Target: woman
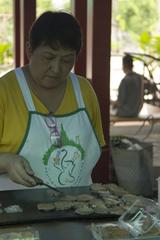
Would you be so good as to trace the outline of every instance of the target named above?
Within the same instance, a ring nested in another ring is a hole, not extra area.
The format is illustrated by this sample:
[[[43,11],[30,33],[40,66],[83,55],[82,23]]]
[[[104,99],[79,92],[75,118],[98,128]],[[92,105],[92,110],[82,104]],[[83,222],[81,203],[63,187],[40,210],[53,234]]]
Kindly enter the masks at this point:
[[[101,147],[105,144],[102,130],[100,112],[98,102],[95,94],[89,82],[84,78],[70,72],[73,67],[81,47],[81,33],[79,24],[73,16],[64,12],[51,12],[49,11],[42,14],[34,23],[31,29],[27,46],[27,51],[29,64],[8,73],[1,78],[0,84],[0,165],[1,179],[5,179],[1,184],[6,184],[6,175],[14,182],[29,187],[37,185],[34,176],[38,177],[48,184],[56,187],[77,186],[83,186],[91,184],[91,173],[101,154]],[[14,188],[20,185],[9,183]]]

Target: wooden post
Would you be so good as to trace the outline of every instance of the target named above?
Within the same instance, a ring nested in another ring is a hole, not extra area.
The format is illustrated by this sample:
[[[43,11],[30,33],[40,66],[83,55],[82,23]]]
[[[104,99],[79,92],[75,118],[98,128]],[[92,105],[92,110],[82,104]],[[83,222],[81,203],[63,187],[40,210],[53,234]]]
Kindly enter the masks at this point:
[[[28,39],[29,31],[30,28],[32,24],[36,17],[36,0],[14,0],[14,17],[15,31],[14,37],[15,61],[15,65],[16,67],[21,66],[27,63],[28,61],[26,53],[26,43]]]
[[[82,31],[83,35],[83,46],[81,52],[79,54],[77,61],[75,65],[75,73],[79,74],[86,77],[86,47],[87,29],[87,0],[77,0],[74,2],[74,6],[73,11],[75,16],[78,20],[81,26]]]
[[[93,173],[93,177],[94,181],[99,182],[107,182],[109,179],[109,161],[110,157],[109,148],[109,108],[110,90],[109,92],[110,86],[110,52],[111,30],[111,4],[112,0],[103,0],[99,1],[93,0],[93,40],[92,45],[93,43],[92,62],[92,83],[95,90],[97,94],[99,100],[102,118],[103,129],[107,145],[107,147],[103,153],[100,160],[96,166],[95,171]]]
[[[14,0],[13,3],[14,19],[14,57],[15,67],[19,67],[20,65],[20,0]]]
[[[21,30],[21,65],[28,63],[28,59],[26,53],[26,43],[28,40],[29,32],[30,28],[36,17],[36,0],[21,0],[21,23],[22,21]]]

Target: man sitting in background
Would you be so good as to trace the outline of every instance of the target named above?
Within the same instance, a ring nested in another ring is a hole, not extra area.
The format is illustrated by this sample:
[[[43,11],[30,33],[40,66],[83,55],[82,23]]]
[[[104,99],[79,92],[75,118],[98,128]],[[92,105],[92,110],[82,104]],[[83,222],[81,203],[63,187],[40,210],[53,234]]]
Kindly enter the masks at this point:
[[[113,111],[114,111],[117,116],[124,117],[136,117],[139,113],[143,105],[144,87],[144,77],[141,75],[133,71],[133,61],[132,57],[128,54],[123,57],[122,61],[123,65],[123,70],[126,75],[125,76],[122,80],[119,86],[118,91],[118,96],[117,101],[111,102]]]

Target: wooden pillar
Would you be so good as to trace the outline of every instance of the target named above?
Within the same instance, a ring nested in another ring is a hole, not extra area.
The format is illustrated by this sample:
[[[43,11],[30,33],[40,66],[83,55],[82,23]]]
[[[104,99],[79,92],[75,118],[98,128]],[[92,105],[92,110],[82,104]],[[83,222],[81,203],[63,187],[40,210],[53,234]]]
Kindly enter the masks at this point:
[[[14,29],[15,35],[14,33],[15,56],[15,65],[16,67],[21,66],[27,63],[28,61],[26,53],[26,43],[28,39],[29,30],[32,24],[36,17],[36,0],[14,0],[14,23],[15,31]]]
[[[110,53],[111,31],[111,0],[100,0],[102,1],[93,0],[93,29],[92,52],[92,83],[98,97],[101,111],[103,128],[106,141],[107,147],[103,153],[100,160],[96,166],[95,171],[93,173],[93,177],[94,181],[99,182],[107,182],[109,179],[109,101],[110,95],[109,91],[110,87]]]
[[[83,35],[83,46],[81,52],[79,54],[77,61],[75,65],[75,73],[82,75],[86,77],[86,47],[87,23],[87,0],[77,0],[75,1],[74,2],[74,6],[73,11],[76,18],[79,22],[80,23]]]
[[[14,57],[15,67],[19,67],[20,65],[20,0],[14,0],[13,2],[14,18]]]
[[[29,32],[30,28],[36,17],[36,0],[21,0],[21,23],[22,21],[21,30],[21,65],[28,63],[28,59],[26,53],[26,43],[28,40]]]
[[[110,88],[110,57],[111,27],[111,6],[112,0],[87,0],[87,4],[85,0],[77,0],[73,2],[75,3],[74,8],[76,18],[79,20],[83,31],[86,34],[85,39],[84,48],[78,60],[75,68],[75,72],[83,75],[90,79],[98,97],[101,111],[103,128],[106,142],[107,146],[102,155],[93,172],[92,177],[94,182],[100,182],[104,183],[108,182],[109,178],[109,162],[110,158],[109,145],[109,129],[110,125],[109,120],[109,110]]]

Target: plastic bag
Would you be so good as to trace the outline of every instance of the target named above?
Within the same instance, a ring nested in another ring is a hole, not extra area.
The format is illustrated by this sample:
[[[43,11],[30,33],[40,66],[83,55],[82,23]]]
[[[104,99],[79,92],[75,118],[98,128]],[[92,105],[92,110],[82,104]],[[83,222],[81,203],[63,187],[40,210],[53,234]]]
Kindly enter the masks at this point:
[[[111,139],[111,149],[112,159],[117,179],[119,185],[128,191],[134,194],[150,197],[153,195],[153,143],[140,141],[134,138],[130,138],[122,136],[118,136],[120,137],[115,137]]]

